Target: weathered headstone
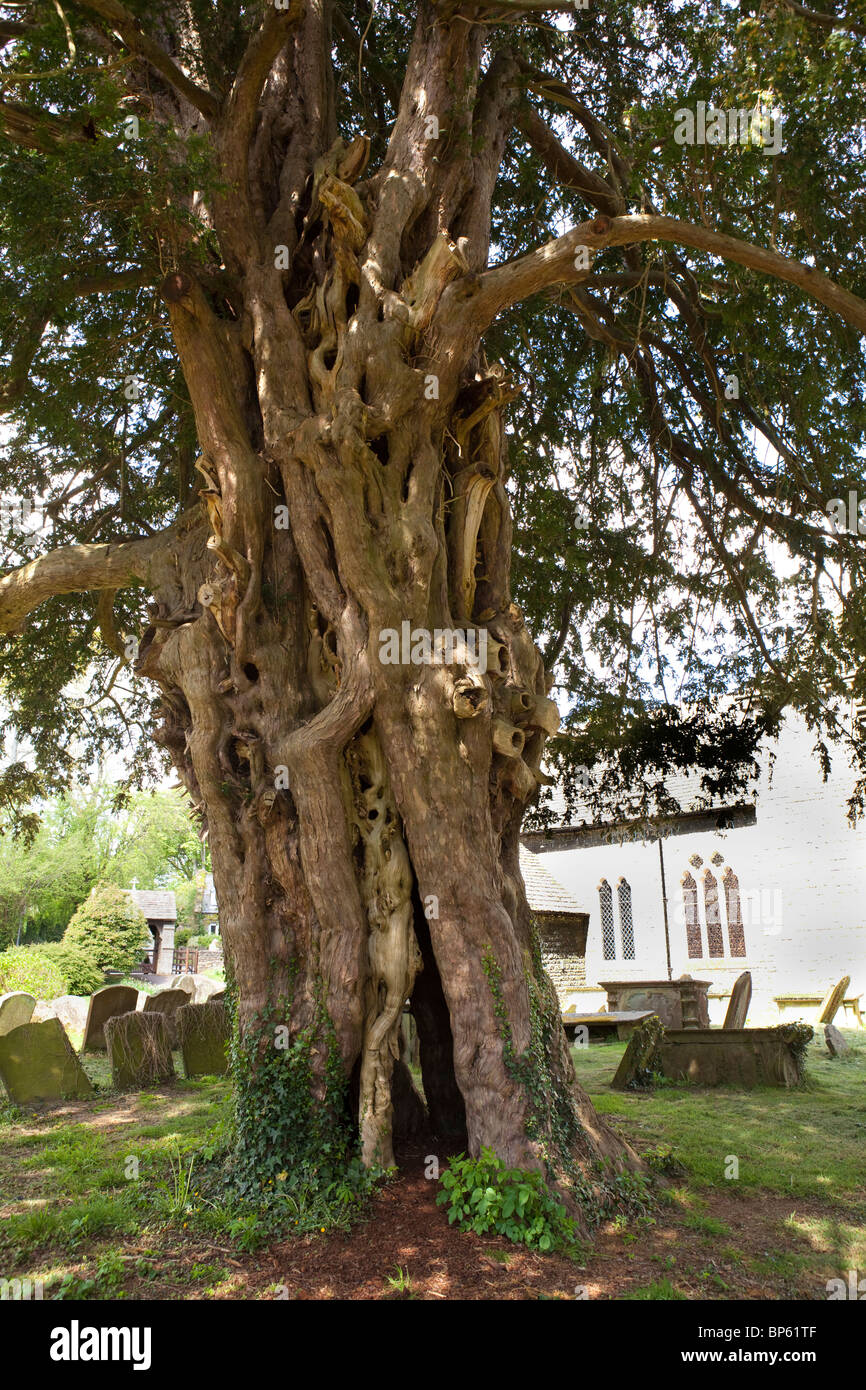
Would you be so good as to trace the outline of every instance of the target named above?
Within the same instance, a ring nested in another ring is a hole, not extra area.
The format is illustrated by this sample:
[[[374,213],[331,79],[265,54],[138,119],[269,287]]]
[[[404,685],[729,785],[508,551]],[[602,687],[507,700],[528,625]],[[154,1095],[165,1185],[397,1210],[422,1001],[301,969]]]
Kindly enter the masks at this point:
[[[93,1093],[93,1088],[74,1051],[59,1020],[55,1018],[39,1023],[25,1024],[0,1037],[0,1076],[13,1103],[22,1105],[34,1102],[86,1097]]]
[[[184,990],[189,996],[190,1002],[194,1001],[195,991],[195,981],[196,977],[191,973],[183,973],[172,977],[169,982],[168,988],[172,990],[177,989]]]
[[[146,1088],[173,1079],[175,1075],[167,1017],[157,1012],[134,1011],[108,1019],[104,1028],[108,1053],[111,1061],[113,1084],[119,1090]]]
[[[824,1028],[824,1034],[829,1053],[833,1057],[837,1057],[849,1055],[851,1050],[838,1028],[831,1024],[827,1024]]]
[[[228,1070],[227,1047],[229,1036],[227,1012],[222,1001],[210,1001],[203,1004],[186,1005],[177,1011],[176,1020],[185,1073],[188,1078],[200,1075],[224,1074]]]
[[[224,988],[223,989],[211,995],[210,1000],[204,1002],[221,1002],[225,1000],[226,992]]]
[[[821,1006],[817,1021],[821,1024],[832,1024],[836,1014],[844,999],[845,994],[851,982],[851,976],[845,976],[826,995]]]
[[[0,995],[0,1035],[6,1034],[13,1029],[30,1023],[37,1000],[28,993],[21,991],[15,991]]]
[[[173,1049],[179,1045],[178,1041],[175,1015],[179,1008],[187,1006],[190,1002],[190,996],[185,990],[168,988],[146,997],[142,1011],[147,1014],[152,1013],[158,1013],[165,1017],[168,1030],[170,1044]]]
[[[652,1084],[652,1076],[656,1068],[656,1058],[659,1046],[664,1034],[664,1028],[657,1016],[653,1015],[637,1025],[632,1033],[611,1084],[612,1088],[620,1090],[644,1088]]]
[[[745,971],[739,976],[734,985],[722,1029],[744,1029],[752,994],[752,979],[750,971]]]
[[[206,1002],[217,993],[224,992],[225,986],[217,981],[213,980],[201,973],[187,973],[172,978],[169,985],[171,989],[185,989],[190,996],[189,1002],[196,1003],[202,1003]]]
[[[104,1027],[107,1020],[118,1015],[135,1010],[137,1001],[137,990],[131,986],[117,985],[109,985],[97,991],[91,996],[84,1033],[83,1050],[106,1050]]]
[[[50,1001],[37,1001],[31,1022],[41,1022],[53,1017],[59,1019],[67,1033],[84,1033],[89,1005],[89,996],[61,995]]]

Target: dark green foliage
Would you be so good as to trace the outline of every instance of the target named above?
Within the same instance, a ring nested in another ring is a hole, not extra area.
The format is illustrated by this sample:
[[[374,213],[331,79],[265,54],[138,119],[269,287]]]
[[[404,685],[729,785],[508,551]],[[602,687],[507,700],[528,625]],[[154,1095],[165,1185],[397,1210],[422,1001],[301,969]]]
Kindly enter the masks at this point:
[[[94,962],[93,955],[83,944],[65,940],[57,943],[46,943],[41,949],[44,954],[56,962],[62,974],[67,993],[76,995],[89,996],[104,985],[104,969]]]
[[[848,325],[791,287],[706,254],[659,243],[600,255],[581,294],[555,289],[508,312],[487,335],[487,357],[502,361],[523,392],[509,408],[516,597],[546,651],[569,715],[555,754],[563,771],[592,768],[592,791],[614,814],[637,774],[647,815],[668,804],[665,782],[694,756],[710,784],[738,791],[737,776],[750,770],[755,740],[790,705],[808,718],[822,766],[847,733],[837,698],[866,693],[866,596],[862,540],[827,528],[826,504],[862,486],[862,442],[866,420],[863,342]],[[2,536],[3,564],[15,565],[53,544],[139,535],[162,526],[193,500],[194,425],[156,286],[173,259],[172,229],[189,221],[189,191],[214,192],[213,154],[200,130],[178,133],[159,122],[147,101],[122,102],[97,39],[77,22],[77,61],[68,72],[64,24],[45,6],[27,41],[4,48],[4,65],[54,74],[16,91],[24,102],[67,123],[77,138],[61,145],[47,135],[36,149],[0,144],[0,353],[12,379],[0,487],[18,494],[47,497],[51,532]],[[527,101],[591,170],[607,175],[612,163],[581,106],[611,135],[621,196],[629,213],[656,209],[816,265],[860,297],[866,294],[863,103],[866,45],[861,37],[752,0],[708,9],[702,0],[611,0],[565,19],[492,26],[488,50],[514,53]],[[32,738],[41,787],[57,790],[84,763],[135,732],[137,777],[159,767],[162,755],[151,740],[155,705],[146,684],[122,672],[119,703],[103,695],[118,661],[100,641],[93,595],[49,600],[16,638],[0,638],[0,661],[12,727]],[[384,157],[415,19],[413,8],[337,0],[333,58],[341,132],[371,135],[371,175]],[[492,230],[493,259],[512,258],[597,211],[581,194],[556,184],[519,131],[509,142],[498,183]],[[700,100],[726,107],[777,106],[785,116],[783,150],[770,158],[754,146],[679,146],[671,137],[676,110]],[[194,25],[170,36],[220,98],[262,7],[194,2]],[[215,305],[222,305],[223,272],[210,228],[196,225],[196,269]],[[142,591],[132,589],[114,600],[117,633],[135,638],[146,624]],[[78,278],[134,271],[143,281],[102,295],[74,293]],[[671,707],[685,700],[697,707],[692,727],[677,726]],[[724,714],[720,698],[749,691],[752,701]],[[201,65],[188,49],[195,24],[205,43]],[[146,29],[154,23],[153,6],[131,4]],[[723,395],[727,372],[740,379],[737,399]],[[143,382],[139,401],[123,394],[133,375]],[[123,133],[131,112],[140,120],[137,140]],[[32,364],[15,374],[32,338]]]
[[[126,970],[138,965],[150,941],[146,920],[129,895],[112,884],[99,884],[76,912],[64,934],[62,945],[83,953],[96,967]]]

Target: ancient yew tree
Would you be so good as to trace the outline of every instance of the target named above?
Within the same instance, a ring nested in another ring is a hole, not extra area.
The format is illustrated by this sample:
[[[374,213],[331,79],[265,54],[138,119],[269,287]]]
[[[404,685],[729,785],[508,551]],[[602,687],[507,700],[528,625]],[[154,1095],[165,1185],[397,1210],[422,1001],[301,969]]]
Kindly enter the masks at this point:
[[[616,745],[645,707],[672,699],[671,672],[688,670],[690,699],[752,687],[761,728],[793,701],[818,723],[861,647],[858,538],[827,525],[826,504],[854,484],[862,419],[863,260],[855,219],[863,150],[854,91],[863,74],[863,27],[787,7],[606,4],[422,0],[412,15],[351,0],[79,0],[0,5],[5,446],[6,570],[0,585],[6,704],[49,782],[134,728],[142,767],[155,740],[169,756],[207,829],[234,992],[242,1129],[278,1108],[274,1067],[301,1063],[309,1104],[292,1117],[299,1145],[351,1112],[366,1165],[392,1162],[394,1133],[418,1120],[419,1102],[400,1057],[400,1018],[407,998],[416,1020],[429,1121],[434,1134],[589,1191],[632,1160],[577,1086],[517,865],[520,822],[540,790],[545,741],[557,734],[556,671],[576,746]],[[654,746],[655,767],[690,757],[730,768],[744,749],[727,727],[705,741],[644,723],[629,747]],[[462,634],[445,660],[386,659],[383,634]],[[750,112],[727,142],[705,136],[710,102]],[[775,110],[800,112],[781,147],[768,137]],[[767,559],[770,540],[796,559],[783,584]],[[810,130],[802,92],[826,118],[824,144]],[[702,134],[675,113],[702,105]]]

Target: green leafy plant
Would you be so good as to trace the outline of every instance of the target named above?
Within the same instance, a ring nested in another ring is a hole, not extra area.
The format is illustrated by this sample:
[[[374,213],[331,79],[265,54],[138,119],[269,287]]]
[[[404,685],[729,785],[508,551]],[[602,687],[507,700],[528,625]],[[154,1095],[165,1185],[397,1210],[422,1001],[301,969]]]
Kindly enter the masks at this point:
[[[516,1243],[545,1252],[557,1250],[573,1250],[579,1245],[575,1225],[561,1201],[549,1190],[540,1173],[507,1168],[491,1149],[485,1148],[475,1160],[461,1155],[451,1159],[440,1179],[441,1189],[436,1198],[437,1204],[447,1206],[449,1223],[479,1234],[499,1234]]]

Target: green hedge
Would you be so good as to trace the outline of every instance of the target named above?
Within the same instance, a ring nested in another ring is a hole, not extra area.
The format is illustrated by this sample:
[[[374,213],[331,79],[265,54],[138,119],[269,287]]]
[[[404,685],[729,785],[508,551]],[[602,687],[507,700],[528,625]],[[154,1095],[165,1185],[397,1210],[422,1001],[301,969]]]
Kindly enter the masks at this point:
[[[60,962],[51,952],[50,947],[36,945],[12,947],[0,954],[0,993],[24,990],[38,999],[49,1000],[68,992],[64,975]]]
[[[81,947],[62,941],[47,944],[42,947],[43,952],[57,962],[64,978],[67,993],[87,996],[104,986],[105,981],[104,972]]]

